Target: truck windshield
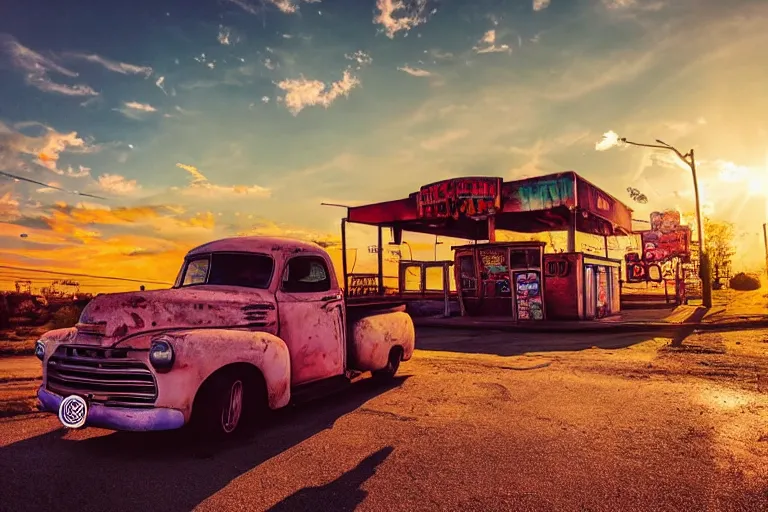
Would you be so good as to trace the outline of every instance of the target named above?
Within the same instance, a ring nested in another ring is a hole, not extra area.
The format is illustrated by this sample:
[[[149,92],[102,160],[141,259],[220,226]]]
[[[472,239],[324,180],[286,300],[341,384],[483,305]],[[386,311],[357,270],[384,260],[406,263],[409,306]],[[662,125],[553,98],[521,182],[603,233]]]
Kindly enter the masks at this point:
[[[208,285],[222,285],[239,286],[264,289],[268,288],[272,277],[274,263],[271,257],[259,254],[216,253],[191,257],[186,261],[180,287],[208,284]]]

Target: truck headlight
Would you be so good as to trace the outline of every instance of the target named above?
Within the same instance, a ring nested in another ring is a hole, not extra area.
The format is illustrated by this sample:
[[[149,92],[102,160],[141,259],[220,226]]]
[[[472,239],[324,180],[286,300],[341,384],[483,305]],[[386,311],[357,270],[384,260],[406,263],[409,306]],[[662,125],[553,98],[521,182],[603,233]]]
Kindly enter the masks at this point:
[[[41,340],[37,340],[35,346],[34,350],[34,354],[41,362],[44,358],[45,352],[45,345],[43,341]]]
[[[171,344],[165,340],[156,340],[151,343],[149,355],[149,360],[155,369],[161,372],[170,370],[174,362],[174,353]]]

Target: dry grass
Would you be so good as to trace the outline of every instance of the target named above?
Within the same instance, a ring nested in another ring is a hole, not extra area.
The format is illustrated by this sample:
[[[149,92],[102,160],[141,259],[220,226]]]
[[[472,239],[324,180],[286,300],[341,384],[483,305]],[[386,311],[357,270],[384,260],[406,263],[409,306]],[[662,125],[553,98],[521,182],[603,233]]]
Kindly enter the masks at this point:
[[[34,353],[34,347],[36,340],[49,328],[45,327],[37,327],[33,328],[21,328],[9,329],[0,331],[0,357],[26,355],[30,355]]]
[[[38,338],[36,336],[19,340],[10,340],[0,337],[0,357],[27,355],[33,355],[35,343]]]
[[[0,379],[0,418],[18,415],[37,411],[36,404],[37,404],[36,393],[37,389],[41,384],[41,378],[36,378],[20,377],[20,378],[9,380]]]

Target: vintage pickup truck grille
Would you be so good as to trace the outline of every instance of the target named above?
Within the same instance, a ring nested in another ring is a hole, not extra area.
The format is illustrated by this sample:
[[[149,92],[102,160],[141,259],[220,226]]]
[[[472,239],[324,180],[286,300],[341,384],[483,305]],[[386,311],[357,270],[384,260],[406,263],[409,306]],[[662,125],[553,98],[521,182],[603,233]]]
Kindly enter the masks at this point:
[[[153,375],[146,364],[138,360],[129,358],[127,349],[109,349],[89,347],[59,347],[50,357],[47,364],[47,390],[64,396],[72,394],[88,397],[94,402],[102,403],[108,406],[141,407],[151,406],[157,398],[157,386]]]

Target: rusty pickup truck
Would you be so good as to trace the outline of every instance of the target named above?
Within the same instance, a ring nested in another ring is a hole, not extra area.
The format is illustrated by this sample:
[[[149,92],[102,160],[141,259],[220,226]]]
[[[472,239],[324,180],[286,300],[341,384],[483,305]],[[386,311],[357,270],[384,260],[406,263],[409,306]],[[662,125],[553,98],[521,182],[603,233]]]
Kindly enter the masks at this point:
[[[375,378],[393,378],[401,362],[411,359],[415,344],[414,323],[401,304],[346,304],[329,255],[317,244],[282,238],[240,237],[215,241],[193,249],[187,255],[172,289],[98,295],[88,303],[75,327],[48,331],[37,343],[34,354],[42,361],[43,381],[38,391],[39,409],[57,414],[63,425],[69,428],[95,426],[116,430],[148,431],[177,429],[189,424],[207,435],[226,437],[242,431],[265,410],[285,407],[304,392],[324,383],[357,380],[370,371]]]

